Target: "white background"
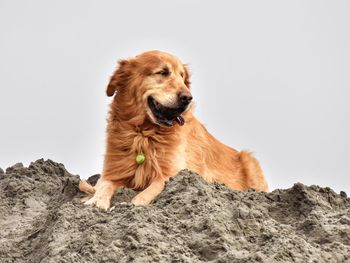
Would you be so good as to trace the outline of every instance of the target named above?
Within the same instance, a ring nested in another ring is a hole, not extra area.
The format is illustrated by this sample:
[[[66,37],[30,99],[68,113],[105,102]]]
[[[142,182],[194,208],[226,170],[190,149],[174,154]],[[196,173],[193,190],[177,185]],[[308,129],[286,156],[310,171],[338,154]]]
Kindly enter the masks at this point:
[[[253,151],[262,164],[271,188],[286,188],[299,181],[305,184],[316,184],[350,192],[350,1],[175,1],[36,1],[0,0],[0,167],[5,168],[17,162],[22,162],[26,165],[41,157],[64,163],[70,172],[85,177],[101,171],[104,151],[105,129],[108,105],[112,99],[105,96],[105,88],[118,59],[130,57],[148,50],[159,49],[175,54],[185,63],[189,63],[192,73],[192,89],[196,104],[195,114],[218,139],[233,147]]]

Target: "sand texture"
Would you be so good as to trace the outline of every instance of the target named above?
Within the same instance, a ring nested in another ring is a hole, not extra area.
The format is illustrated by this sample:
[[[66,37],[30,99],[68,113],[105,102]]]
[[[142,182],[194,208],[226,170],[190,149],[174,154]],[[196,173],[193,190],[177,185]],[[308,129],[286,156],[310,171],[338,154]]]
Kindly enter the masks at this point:
[[[84,206],[80,201],[84,194],[80,193],[77,188],[79,177],[69,174],[63,165],[47,160],[40,159],[26,167],[19,163],[0,172],[0,262],[161,262],[350,262],[350,200],[344,192],[337,194],[332,189],[315,186],[308,187],[298,183],[286,190],[276,190],[270,193],[244,192],[233,191],[221,185],[205,183],[200,176],[186,170],[182,171],[168,182],[165,189],[153,203],[145,207],[136,207],[129,203],[135,192],[125,189],[119,189],[112,201],[113,210],[107,212],[91,207]],[[98,174],[89,180],[97,181]]]

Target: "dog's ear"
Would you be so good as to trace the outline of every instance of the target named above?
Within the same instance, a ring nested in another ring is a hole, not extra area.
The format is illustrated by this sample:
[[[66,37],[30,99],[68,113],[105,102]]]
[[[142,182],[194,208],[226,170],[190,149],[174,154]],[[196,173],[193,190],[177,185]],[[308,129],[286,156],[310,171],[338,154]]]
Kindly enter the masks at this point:
[[[107,96],[113,96],[116,92],[120,90],[127,85],[130,80],[132,72],[131,68],[131,64],[129,60],[121,60],[118,62],[118,66],[110,80],[109,84],[108,84],[106,92]]]
[[[185,84],[186,85],[189,90],[190,88],[191,83],[190,81],[190,77],[191,75],[189,71],[188,66],[187,64],[182,65],[184,66],[185,72],[184,80]]]

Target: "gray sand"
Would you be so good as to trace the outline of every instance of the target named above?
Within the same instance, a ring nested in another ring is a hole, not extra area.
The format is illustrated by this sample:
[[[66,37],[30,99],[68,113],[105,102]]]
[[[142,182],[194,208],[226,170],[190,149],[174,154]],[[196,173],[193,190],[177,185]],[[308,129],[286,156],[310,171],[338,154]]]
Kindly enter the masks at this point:
[[[350,262],[350,200],[343,191],[340,196],[330,189],[313,186],[308,187],[298,183],[286,190],[276,190],[270,193],[244,192],[233,191],[221,185],[207,183],[194,173],[185,170],[169,181],[164,191],[151,205],[144,207],[136,207],[130,204],[130,199],[136,194],[132,190],[120,189],[111,202],[115,209],[106,213],[94,207],[85,207],[80,201],[84,195],[78,192],[77,185],[80,178],[67,172],[63,165],[50,161],[38,160],[25,169],[21,163],[7,169],[5,173],[0,170],[0,262],[208,262]]]

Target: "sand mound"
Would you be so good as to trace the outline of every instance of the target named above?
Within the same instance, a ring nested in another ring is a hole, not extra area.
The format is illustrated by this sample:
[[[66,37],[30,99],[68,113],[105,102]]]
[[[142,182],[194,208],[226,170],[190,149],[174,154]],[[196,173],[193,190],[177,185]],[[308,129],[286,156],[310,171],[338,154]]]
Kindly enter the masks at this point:
[[[233,191],[221,185],[207,184],[198,176],[189,171],[182,171],[167,184],[166,188],[153,204],[146,207],[134,207],[129,201],[135,193],[130,190],[119,190],[113,200],[114,210],[106,212],[90,207],[83,206],[80,200],[83,195],[77,189],[79,177],[69,174],[62,165],[49,160],[38,160],[26,168],[19,164],[7,169],[5,174],[0,168],[0,262],[201,262],[205,261],[218,262],[350,262],[350,200],[345,193],[338,195],[330,189],[313,186],[307,187],[299,183],[286,190],[276,190],[270,193],[243,192]]]

